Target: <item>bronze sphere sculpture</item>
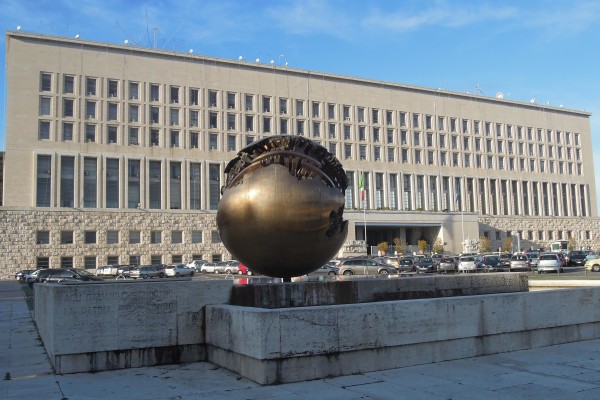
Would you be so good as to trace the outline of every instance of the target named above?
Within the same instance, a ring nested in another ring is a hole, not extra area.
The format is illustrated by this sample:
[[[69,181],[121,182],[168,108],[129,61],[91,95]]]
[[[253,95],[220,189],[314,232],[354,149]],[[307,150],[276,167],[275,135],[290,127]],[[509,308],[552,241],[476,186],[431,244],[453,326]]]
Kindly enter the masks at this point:
[[[343,218],[347,180],[344,170],[337,158],[320,145],[301,136],[277,135],[260,140],[242,149],[234,159],[230,161],[225,170],[227,177],[226,184],[221,188],[222,197],[219,204],[217,216],[217,225],[222,242],[232,255],[256,273],[285,279],[306,274],[315,270],[334,257],[346,239],[348,224]]]

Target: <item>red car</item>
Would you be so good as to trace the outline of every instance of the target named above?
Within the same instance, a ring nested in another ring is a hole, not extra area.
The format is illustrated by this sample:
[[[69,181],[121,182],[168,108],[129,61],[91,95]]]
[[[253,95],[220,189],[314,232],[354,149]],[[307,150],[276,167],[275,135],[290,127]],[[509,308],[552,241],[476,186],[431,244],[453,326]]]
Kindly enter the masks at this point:
[[[241,275],[246,275],[250,276],[254,274],[253,273],[252,271],[248,269],[248,267],[241,263],[240,263],[238,267],[238,274]]]

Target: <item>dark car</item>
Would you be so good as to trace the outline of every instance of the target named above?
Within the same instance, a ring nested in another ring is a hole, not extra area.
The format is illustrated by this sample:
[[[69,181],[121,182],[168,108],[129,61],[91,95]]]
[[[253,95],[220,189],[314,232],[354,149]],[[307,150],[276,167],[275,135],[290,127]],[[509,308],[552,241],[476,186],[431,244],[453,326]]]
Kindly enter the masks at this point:
[[[398,270],[401,271],[407,271],[412,272],[416,270],[416,262],[415,258],[411,257],[403,257],[399,259],[398,266]]]
[[[88,271],[79,269],[74,269],[70,268],[68,269],[60,269],[58,273],[54,273],[48,276],[44,281],[48,283],[73,282],[98,281],[103,281],[103,279],[96,276]]]
[[[52,275],[59,274],[60,274],[62,270],[53,268],[50,268],[46,269],[41,269],[31,274],[27,280],[27,284],[32,288],[34,283],[40,283],[46,281],[47,278]]]
[[[504,270],[509,271],[510,269],[511,260],[512,256],[512,253],[503,253],[499,255],[500,260],[499,264],[499,268],[501,268]]]
[[[585,264],[586,260],[587,253],[584,251],[578,250],[580,251],[571,251],[568,256],[569,262],[569,266],[582,266]]]
[[[35,270],[25,269],[27,270],[22,270],[15,273],[15,279],[21,281],[25,280],[25,276],[33,272]]]
[[[437,267],[432,258],[426,257],[422,257],[424,258],[419,258],[415,266],[417,273],[432,273],[436,272]]]
[[[484,272],[502,271],[503,270],[500,266],[500,257],[497,255],[482,255],[481,258],[481,263],[478,267]]]

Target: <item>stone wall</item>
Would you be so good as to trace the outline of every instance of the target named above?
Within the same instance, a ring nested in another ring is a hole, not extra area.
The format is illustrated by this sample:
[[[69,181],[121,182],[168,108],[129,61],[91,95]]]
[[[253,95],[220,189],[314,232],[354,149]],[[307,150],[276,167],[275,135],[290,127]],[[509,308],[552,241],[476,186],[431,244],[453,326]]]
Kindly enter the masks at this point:
[[[96,266],[106,265],[108,256],[119,256],[120,264],[129,264],[129,255],[140,255],[140,264],[150,264],[151,255],[162,255],[162,263],[170,263],[173,255],[182,255],[184,263],[191,260],[193,255],[200,255],[208,261],[215,255],[221,256],[225,261],[231,257],[221,242],[213,243],[213,232],[217,231],[214,212],[168,212],[141,210],[121,211],[38,210],[11,210],[4,207],[0,212],[0,229],[4,232],[0,237],[0,279],[13,279],[15,272],[24,269],[35,269],[37,257],[49,257],[50,267],[58,269],[61,265],[61,257],[73,257],[73,268],[83,268],[85,256],[96,256]],[[37,231],[50,231],[50,244],[37,244]],[[119,231],[119,240],[117,244],[106,244],[107,231]],[[61,231],[73,231],[73,244],[61,244]],[[140,230],[140,244],[129,244],[129,230]],[[96,244],[85,244],[85,231],[96,231]],[[173,244],[171,232],[175,230],[183,231],[182,244]],[[150,244],[151,231],[161,231],[161,243]],[[202,231],[202,243],[192,243],[191,231]]]
[[[600,218],[594,217],[583,218],[579,217],[520,217],[498,216],[492,217],[487,216],[479,218],[479,237],[483,236],[487,230],[494,251],[503,246],[509,231],[513,236],[513,245],[516,246],[516,236],[520,230],[523,233],[520,242],[521,249],[536,248],[543,248],[549,251],[550,243],[557,240],[567,240],[569,230],[572,236],[577,239],[578,247],[600,250]],[[500,240],[496,240],[496,231],[501,231]],[[585,232],[589,232],[589,240],[585,236]],[[543,231],[542,239],[539,236],[539,231]],[[533,239],[528,239],[530,232]],[[548,235],[551,230],[552,238]]]

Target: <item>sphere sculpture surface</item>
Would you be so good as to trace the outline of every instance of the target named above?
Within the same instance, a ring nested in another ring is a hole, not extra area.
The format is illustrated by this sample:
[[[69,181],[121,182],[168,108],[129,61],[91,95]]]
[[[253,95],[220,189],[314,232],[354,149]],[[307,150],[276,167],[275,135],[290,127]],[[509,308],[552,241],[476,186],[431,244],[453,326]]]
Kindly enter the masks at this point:
[[[312,272],[334,257],[345,240],[348,228],[343,216],[347,178],[339,160],[323,147],[301,136],[277,135],[258,141],[241,150],[225,169],[227,176],[226,184],[221,189],[222,197],[219,204],[217,216],[217,225],[222,242],[232,255],[255,272],[273,277],[289,278]]]

